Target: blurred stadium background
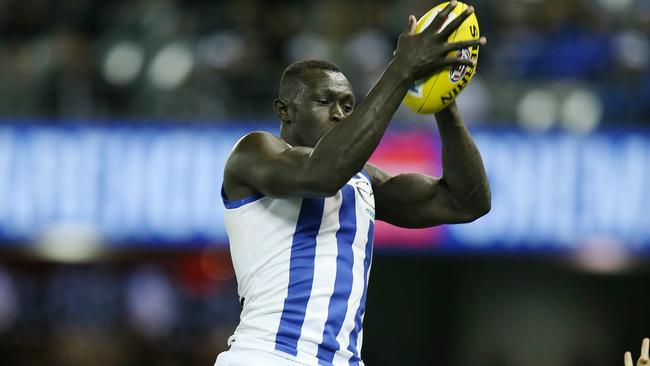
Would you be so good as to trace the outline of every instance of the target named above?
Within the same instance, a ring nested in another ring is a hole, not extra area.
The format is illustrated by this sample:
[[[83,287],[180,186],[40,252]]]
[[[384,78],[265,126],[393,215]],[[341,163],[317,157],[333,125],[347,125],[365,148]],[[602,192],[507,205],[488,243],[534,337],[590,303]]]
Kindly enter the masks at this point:
[[[271,104],[281,72],[288,63],[305,58],[325,58],[340,65],[362,98],[387,62],[409,14],[421,15],[436,3],[423,1],[303,1],[219,0],[213,1],[133,0],[0,0],[0,365],[211,365],[235,326],[240,312],[224,229],[219,193],[223,161],[235,140],[250,129],[276,130]],[[481,50],[478,75],[457,101],[483,153],[493,189],[493,212],[472,224],[403,232],[386,225],[379,227],[366,317],[363,356],[368,365],[433,365],[536,366],[621,365],[624,350],[637,351],[640,337],[650,335],[650,128],[650,1],[641,0],[472,0],[489,45]],[[399,109],[391,129],[372,160],[392,171],[440,172],[439,141],[427,118]]]

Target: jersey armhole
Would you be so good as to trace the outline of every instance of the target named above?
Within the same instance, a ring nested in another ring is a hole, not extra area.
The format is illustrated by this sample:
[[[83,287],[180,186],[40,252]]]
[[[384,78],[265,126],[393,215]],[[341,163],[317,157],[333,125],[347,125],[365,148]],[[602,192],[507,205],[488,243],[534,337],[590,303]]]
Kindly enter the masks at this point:
[[[224,206],[228,209],[234,209],[256,201],[265,197],[263,194],[257,194],[246,197],[242,199],[236,200],[230,200],[226,198],[224,189],[222,184],[221,191],[221,195],[223,200]]]

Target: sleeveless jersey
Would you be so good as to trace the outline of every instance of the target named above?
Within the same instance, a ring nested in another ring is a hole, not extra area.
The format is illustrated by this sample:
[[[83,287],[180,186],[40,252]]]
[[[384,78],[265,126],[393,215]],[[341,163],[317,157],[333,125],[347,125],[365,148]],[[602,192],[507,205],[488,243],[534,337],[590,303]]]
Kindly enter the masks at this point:
[[[362,325],[372,254],[374,223],[374,200],[370,177],[365,171],[361,171],[333,196],[321,198],[276,198],[258,195],[239,200],[227,200],[224,195],[225,223],[230,242],[230,250],[238,284],[238,292],[243,306],[239,324],[232,338],[239,345],[262,350],[309,365],[363,365],[360,356],[362,340]]]

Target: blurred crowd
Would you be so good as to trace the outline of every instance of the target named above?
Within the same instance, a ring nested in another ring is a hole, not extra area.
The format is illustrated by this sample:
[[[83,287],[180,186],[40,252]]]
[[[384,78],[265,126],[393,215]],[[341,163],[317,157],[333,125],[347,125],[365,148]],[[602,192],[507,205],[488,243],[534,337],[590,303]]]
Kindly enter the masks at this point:
[[[0,116],[7,118],[31,118],[101,120],[116,118],[218,121],[273,119],[271,105],[282,70],[291,62],[307,58],[323,58],[337,63],[351,80],[359,98],[366,93],[390,59],[399,34],[404,28],[409,14],[422,15],[436,3],[413,0],[314,1],[290,0],[268,2],[259,0],[104,0],[0,0]],[[459,100],[467,120],[474,123],[503,124],[520,123],[523,127],[541,130],[562,127],[583,133],[604,124],[646,124],[650,122],[650,3],[646,0],[477,0],[468,2],[476,7],[482,34],[488,37],[488,46],[481,50],[477,77]],[[416,121],[422,118],[401,109],[397,116],[400,121]]]
[[[174,253],[172,260],[167,256],[145,260],[140,257],[110,262],[63,265],[59,263],[11,261],[0,265],[0,365],[57,365],[76,366],[99,365],[213,365],[217,354],[227,348],[226,341],[236,326],[240,309],[233,275],[227,252],[219,252],[207,260],[191,254]]]

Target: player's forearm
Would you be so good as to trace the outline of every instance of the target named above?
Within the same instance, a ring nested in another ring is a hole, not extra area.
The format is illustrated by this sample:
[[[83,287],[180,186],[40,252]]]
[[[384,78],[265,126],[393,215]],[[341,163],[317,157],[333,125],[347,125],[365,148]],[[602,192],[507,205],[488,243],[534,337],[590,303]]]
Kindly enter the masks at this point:
[[[463,122],[455,104],[451,106],[436,114],[436,118],[442,142],[443,177],[456,198],[466,210],[483,214],[490,210],[491,196],[487,177],[480,153]]]
[[[326,179],[337,190],[343,185],[355,174],[361,170],[378,145],[393,115],[403,99],[408,89],[409,81],[400,68],[393,63],[388,66],[384,73],[368,94],[351,115],[341,121],[319,140],[312,153],[309,160],[314,170],[326,172]]]

